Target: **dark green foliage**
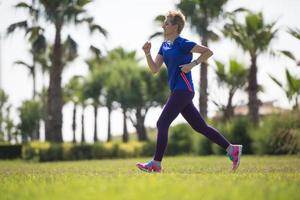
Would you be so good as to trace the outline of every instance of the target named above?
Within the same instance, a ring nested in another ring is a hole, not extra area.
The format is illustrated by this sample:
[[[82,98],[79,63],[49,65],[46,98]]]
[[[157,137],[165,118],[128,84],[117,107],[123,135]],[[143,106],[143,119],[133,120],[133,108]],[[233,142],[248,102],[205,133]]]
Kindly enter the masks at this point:
[[[266,117],[261,124],[259,128],[253,131],[253,148],[255,149],[255,153],[260,154],[300,154],[300,125],[299,121],[300,117],[300,111],[293,111],[295,112],[280,114],[276,114]]]
[[[192,153],[193,149],[193,139],[192,137],[194,133],[193,129],[189,127],[185,124],[181,124],[171,128],[170,133],[169,141],[168,146],[166,152],[169,155],[176,155],[181,154]]]
[[[51,144],[50,148],[48,149],[44,149],[40,150],[40,154],[39,161],[43,162],[46,161],[58,161],[63,160],[63,149],[62,145],[58,144]]]
[[[2,144],[0,146],[0,159],[10,159],[21,158],[22,149],[22,145],[18,145]]]
[[[39,137],[39,122],[42,118],[42,110],[40,102],[33,100],[28,100],[23,102],[23,103],[19,109],[21,122],[20,121],[19,127],[18,127],[21,133],[22,137],[22,141],[25,142],[29,140],[37,140]]]
[[[197,154],[200,155],[208,155],[212,154],[213,150],[212,149],[212,142],[208,139],[202,136],[201,136],[199,140],[198,139],[197,150]]]
[[[157,143],[153,141],[149,141],[149,142],[144,143],[141,153],[142,156],[153,156],[155,152],[156,144]]]
[[[216,128],[228,139],[230,143],[235,144],[242,144],[243,146],[243,154],[248,154],[252,153],[251,145],[252,141],[250,136],[251,132],[251,124],[250,120],[246,117],[239,116],[234,118],[233,117],[230,121],[223,123],[217,123]],[[214,153],[215,153],[226,152],[224,151],[214,147]]]

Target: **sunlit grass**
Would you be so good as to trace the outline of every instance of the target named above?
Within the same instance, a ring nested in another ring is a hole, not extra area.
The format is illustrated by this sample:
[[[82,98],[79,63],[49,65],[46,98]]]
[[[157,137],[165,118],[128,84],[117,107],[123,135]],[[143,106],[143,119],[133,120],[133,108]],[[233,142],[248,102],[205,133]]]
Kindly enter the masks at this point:
[[[146,161],[148,158],[140,159],[87,161],[69,162],[37,163],[31,163],[20,161],[0,161],[0,199],[95,199],[118,199],[123,200],[146,199],[182,200],[203,199],[207,200],[214,199],[247,199],[251,200],[264,199],[290,199],[299,199],[300,181],[300,156],[262,157],[244,156],[239,170],[235,174],[230,171],[230,161],[225,157],[213,157],[169,157],[165,158],[163,165],[165,169],[162,174],[151,174],[138,171],[135,167],[136,161]]]

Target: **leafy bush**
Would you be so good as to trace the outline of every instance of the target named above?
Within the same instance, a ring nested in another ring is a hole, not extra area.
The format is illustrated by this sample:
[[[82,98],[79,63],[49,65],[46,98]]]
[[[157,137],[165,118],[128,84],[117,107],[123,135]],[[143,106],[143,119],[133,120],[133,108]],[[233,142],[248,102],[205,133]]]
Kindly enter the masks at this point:
[[[192,128],[185,124],[179,124],[179,125],[172,127],[170,131],[170,137],[167,150],[166,149],[166,154],[171,155],[176,155],[186,153],[191,153],[193,150],[193,134],[195,134]]]
[[[24,145],[23,144],[22,153],[22,158],[26,160],[40,161],[40,152],[43,151],[44,151],[50,148],[50,143],[46,142],[42,142],[35,141],[28,143]]]
[[[220,132],[220,133],[224,135],[226,139],[228,139],[230,143],[235,144],[242,144],[243,146],[243,154],[250,154],[253,152],[251,146],[252,140],[250,136],[251,132],[251,124],[250,120],[246,117],[244,117],[238,116],[224,123],[218,123],[217,122],[216,127]],[[223,154],[225,151],[220,147],[215,144],[213,146],[213,153],[219,154]]]
[[[22,145],[18,145],[4,144],[0,144],[0,159],[11,159],[20,158],[22,153]]]
[[[206,137],[201,135],[199,139],[197,140],[197,144],[196,153],[199,155],[208,155],[212,154],[212,147],[213,143],[207,138]]]
[[[72,157],[76,160],[91,159],[92,159],[92,145],[90,144],[75,144],[71,150]]]
[[[295,111],[290,113],[276,114],[267,117],[263,119],[261,123],[259,128],[253,131],[253,141],[254,139],[253,148],[255,149],[255,153],[260,154],[300,154],[300,125],[299,121],[300,117],[300,111]]]
[[[123,158],[136,157],[141,155],[143,143],[137,142],[132,142],[128,143],[120,143],[119,146],[118,150],[117,157]]]
[[[149,141],[149,142],[144,143],[141,150],[141,155],[144,156],[153,156],[155,152],[156,144],[157,143],[153,141]]]
[[[40,150],[39,161],[43,162],[46,161],[54,161],[63,160],[63,146],[60,144],[51,144],[49,148]]]

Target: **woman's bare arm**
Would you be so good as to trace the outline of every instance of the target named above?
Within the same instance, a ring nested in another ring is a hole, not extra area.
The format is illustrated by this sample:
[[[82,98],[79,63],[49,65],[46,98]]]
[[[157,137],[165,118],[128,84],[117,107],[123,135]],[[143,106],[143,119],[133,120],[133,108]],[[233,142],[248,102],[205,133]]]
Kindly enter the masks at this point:
[[[213,54],[213,52],[207,47],[200,45],[195,45],[191,51],[193,53],[197,53],[202,54],[199,57],[190,63],[186,64],[181,66],[181,70],[185,73],[189,72],[192,68],[199,64],[203,62],[206,62],[208,58],[212,56]]]
[[[161,67],[163,63],[163,57],[159,54],[158,53],[154,61],[153,60],[151,54],[147,54],[149,55],[146,55],[148,65],[152,72],[155,73],[159,72]]]
[[[151,42],[147,41],[143,46],[143,49],[145,53],[147,61],[147,63],[149,67],[153,73],[157,73],[160,69],[163,63],[163,57],[159,54],[158,53],[156,57],[154,61],[153,59],[150,52],[151,48]]]

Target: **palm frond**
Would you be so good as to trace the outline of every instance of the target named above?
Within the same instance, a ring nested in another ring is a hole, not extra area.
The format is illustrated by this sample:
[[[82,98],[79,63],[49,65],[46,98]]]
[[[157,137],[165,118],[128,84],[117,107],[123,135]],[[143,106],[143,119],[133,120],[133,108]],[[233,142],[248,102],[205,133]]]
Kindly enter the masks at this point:
[[[246,8],[241,7],[239,8],[238,8],[232,11],[232,13],[236,13],[245,12],[251,13],[251,10],[250,10]]]
[[[294,55],[289,51],[285,50],[283,50],[279,51],[279,52],[291,59],[295,61],[296,61],[296,59]]]
[[[97,30],[104,36],[106,37],[108,33],[104,28],[99,25],[94,24],[93,23],[90,27],[91,32],[93,32]]]
[[[64,57],[66,60],[66,62],[74,60],[77,56],[78,56],[77,51],[78,46],[74,39],[69,35],[68,35],[67,39],[64,44],[64,52],[65,56]]]
[[[14,64],[19,65],[21,65],[27,67],[30,72],[31,74],[34,68],[34,66],[29,64],[23,61],[19,60],[17,61],[15,61]]]
[[[159,36],[162,36],[163,34],[163,32],[159,31],[161,32],[156,32],[153,34],[149,36],[148,40],[150,40]]]
[[[45,36],[43,34],[39,34],[36,39],[31,42],[33,42],[32,44],[32,48],[34,55],[37,54],[38,54],[46,52],[47,44]]]
[[[296,90],[295,79],[286,68],[286,76],[288,84],[289,87],[291,91],[295,91]]]
[[[288,31],[289,35],[290,33],[291,35],[299,40],[300,40],[300,29],[297,28],[293,29],[289,28]]]
[[[78,0],[77,3],[78,6],[82,7],[90,3],[91,2],[93,1],[91,0]]]
[[[212,31],[209,30],[208,33],[209,39],[210,39],[215,42],[219,40],[220,38],[220,37],[216,32]]]
[[[154,21],[159,23],[162,24],[164,23],[165,17],[164,15],[157,15],[159,16],[155,17]]]
[[[7,34],[11,34],[12,33],[18,28],[22,29],[27,30],[28,26],[27,21],[19,21],[21,22],[17,22],[10,25],[7,29]]]
[[[90,51],[92,52],[97,56],[101,56],[101,50],[98,48],[92,45],[90,47]]]
[[[274,77],[272,75],[268,74],[268,75],[274,82],[275,83],[280,87],[283,88],[283,84],[278,80]]]
[[[21,2],[19,3],[14,6],[15,8],[19,8],[28,9],[28,10],[31,15],[36,17],[37,18],[39,11],[39,10],[34,8],[34,5],[27,4],[26,2]]]
[[[90,24],[94,21],[94,18],[92,17],[85,17],[87,18],[77,19],[76,17],[75,22],[78,23],[86,22]]]

